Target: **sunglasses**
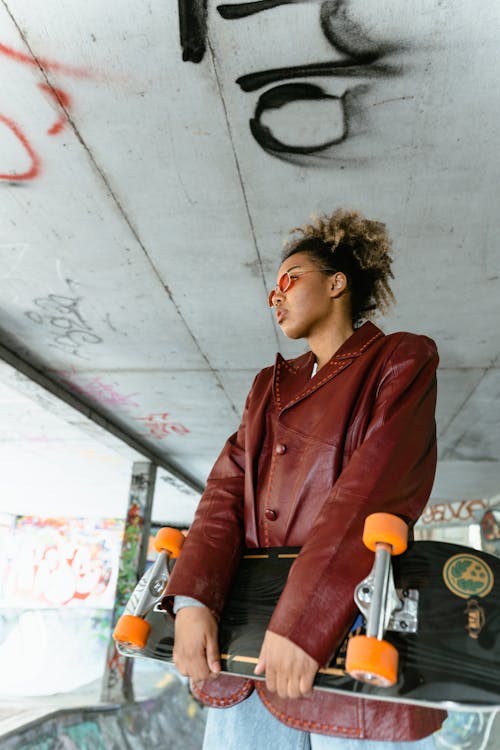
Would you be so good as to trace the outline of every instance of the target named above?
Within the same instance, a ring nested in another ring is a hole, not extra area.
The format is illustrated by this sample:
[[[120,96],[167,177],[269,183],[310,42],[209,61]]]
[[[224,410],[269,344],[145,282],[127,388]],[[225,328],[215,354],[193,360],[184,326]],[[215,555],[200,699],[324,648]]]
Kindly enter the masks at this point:
[[[293,288],[293,287],[300,277],[309,273],[317,272],[324,273],[334,273],[334,271],[329,269],[312,269],[312,270],[299,273],[294,273],[292,277],[289,272],[285,272],[279,279],[277,284],[274,289],[271,290],[268,296],[268,301],[269,307],[275,307],[274,302],[276,293],[285,293]]]

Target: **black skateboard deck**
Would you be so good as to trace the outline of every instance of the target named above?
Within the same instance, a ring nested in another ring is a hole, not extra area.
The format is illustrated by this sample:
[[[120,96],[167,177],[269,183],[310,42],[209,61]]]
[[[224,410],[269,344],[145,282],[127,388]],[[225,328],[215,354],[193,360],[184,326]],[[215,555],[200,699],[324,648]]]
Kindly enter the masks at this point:
[[[379,687],[352,679],[345,671],[346,643],[353,633],[363,632],[364,622],[361,614],[353,624],[351,632],[327,667],[318,672],[314,688],[337,691],[355,696],[461,710],[489,710],[500,705],[500,588],[500,559],[467,547],[438,542],[414,542],[403,555],[392,558],[394,583],[401,600],[408,596],[416,616],[416,632],[405,632],[406,622],[400,618],[396,631],[387,631],[384,636],[399,652],[398,682],[390,687]],[[300,548],[265,548],[245,551],[220,623],[220,644],[223,672],[252,678],[267,624],[286,581],[289,570],[299,552]],[[171,661],[173,645],[173,620],[167,613],[159,610],[160,603],[144,617],[152,626],[146,647],[139,649],[118,643],[121,654]],[[143,580],[137,586],[138,591],[148,583]],[[132,611],[134,596],[125,611]]]

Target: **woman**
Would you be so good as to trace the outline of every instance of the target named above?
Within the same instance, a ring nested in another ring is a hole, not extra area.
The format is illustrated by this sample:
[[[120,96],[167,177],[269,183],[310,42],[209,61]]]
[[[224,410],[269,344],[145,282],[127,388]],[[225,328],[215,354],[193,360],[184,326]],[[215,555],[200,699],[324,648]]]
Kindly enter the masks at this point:
[[[433,747],[432,739],[424,739],[441,725],[445,713],[396,704],[367,701],[311,690],[317,668],[326,665],[344,638],[354,618],[353,588],[370,571],[371,555],[361,543],[365,516],[378,511],[394,512],[413,525],[426,504],[432,485],[436,463],[435,420],[437,350],[432,339],[407,333],[385,335],[371,322],[360,323],[375,311],[383,311],[392,301],[390,247],[384,225],[351,211],[339,210],[295,231],[301,234],[287,245],[269,301],[281,329],[288,338],[307,340],[310,352],[287,362],[278,353],[275,365],[258,373],[247,399],[242,424],[226,444],[211,473],[184,548],[169,585],[168,596],[175,597],[176,627],[174,658],[179,671],[191,678],[195,695],[209,705],[226,708],[209,712],[204,748],[252,748],[355,748],[368,739],[370,749],[387,741],[414,748]],[[266,683],[221,675],[217,642],[217,621],[244,547],[301,546],[265,636],[255,674],[266,674]]]

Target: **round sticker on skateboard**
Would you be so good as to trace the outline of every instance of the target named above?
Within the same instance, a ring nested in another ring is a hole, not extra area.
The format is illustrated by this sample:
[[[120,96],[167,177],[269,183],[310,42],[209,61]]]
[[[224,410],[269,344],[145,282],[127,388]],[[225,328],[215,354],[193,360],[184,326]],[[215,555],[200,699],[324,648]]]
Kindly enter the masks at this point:
[[[454,594],[462,598],[467,599],[471,597],[486,597],[491,591],[494,584],[494,577],[491,568],[480,558],[471,554],[462,553],[455,555],[448,559],[443,568],[443,575],[444,581],[448,589]]]

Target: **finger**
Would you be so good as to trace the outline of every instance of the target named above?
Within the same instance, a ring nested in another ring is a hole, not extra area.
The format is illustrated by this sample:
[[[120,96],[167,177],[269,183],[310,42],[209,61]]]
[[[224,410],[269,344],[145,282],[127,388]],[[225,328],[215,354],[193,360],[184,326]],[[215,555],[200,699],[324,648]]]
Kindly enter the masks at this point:
[[[181,649],[175,644],[173,651],[173,661],[176,668],[183,676],[188,676],[186,671],[187,665]]]
[[[284,697],[296,699],[297,698],[303,697],[300,691],[299,685],[298,681],[294,679],[290,679],[287,683],[286,688],[286,696],[281,696]]]
[[[265,645],[262,645],[257,664],[254,670],[254,674],[259,675],[265,674],[266,666]]]
[[[298,688],[299,692],[302,697],[311,697],[313,694],[313,688],[314,676],[307,675],[303,675],[300,679]]]
[[[279,697],[284,698],[292,697],[289,692],[289,680],[287,676],[282,673],[283,672],[278,671],[276,677],[276,691]]]
[[[210,676],[210,671],[206,660],[205,653],[203,656],[198,658],[190,663],[189,668],[188,676],[195,681],[200,681],[208,679]]]
[[[207,642],[206,653],[206,661],[209,669],[212,673],[217,674],[221,671],[220,656],[219,652],[218,645],[215,639],[210,637]]]
[[[271,692],[276,692],[277,687],[276,680],[276,674],[275,670],[268,665],[266,673],[266,685],[267,689]]]
[[[178,655],[177,656],[174,651],[173,657],[173,661],[176,668],[179,673],[184,676],[187,677],[188,675],[183,662]]]
[[[205,655],[204,655],[197,664],[195,668],[194,677],[197,680],[204,680],[210,678],[211,672],[207,663]]]
[[[261,657],[260,656],[257,664],[254,670],[254,674],[256,675],[260,675],[264,674],[265,670],[265,660]]]
[[[208,678],[210,673],[205,655],[205,651],[198,653],[185,654],[177,652],[174,656],[174,662],[176,667],[181,674],[190,678],[195,681],[204,680]]]

